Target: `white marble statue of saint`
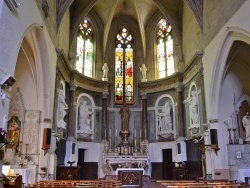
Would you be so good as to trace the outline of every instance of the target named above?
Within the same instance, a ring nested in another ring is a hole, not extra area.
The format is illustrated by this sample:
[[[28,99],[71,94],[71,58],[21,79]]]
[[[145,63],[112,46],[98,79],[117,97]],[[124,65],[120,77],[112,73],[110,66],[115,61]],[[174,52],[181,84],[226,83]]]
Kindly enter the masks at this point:
[[[145,65],[146,64],[142,64],[142,67],[138,67],[140,68],[140,72],[142,73],[142,82],[147,81],[146,75],[147,69]]]
[[[246,137],[245,136],[245,141],[250,141],[250,117],[249,112],[246,112],[245,116],[243,116],[242,121],[243,125],[245,129]]]
[[[103,73],[102,80],[104,81],[108,81],[108,73],[109,69],[106,62],[105,64],[104,62],[103,68],[102,66]]]
[[[191,91],[190,106],[190,112],[191,122],[191,126],[194,125],[196,125],[196,127],[199,123],[198,106],[197,97],[196,91]]]
[[[157,114],[158,116],[158,131],[161,132],[170,130],[174,129],[172,128],[173,124],[171,114],[171,107],[169,103],[170,102],[166,102],[163,109],[162,110],[162,111]]]
[[[91,133],[92,131],[91,127],[92,111],[91,112],[87,106],[87,102],[85,101],[84,101],[80,103],[79,108],[79,122],[80,130],[84,132],[85,133]]]
[[[68,106],[65,101],[65,95],[63,91],[63,90],[60,89],[58,93],[58,112],[57,123],[57,127],[60,128],[66,129],[66,121],[65,123],[64,118],[67,112],[66,111],[68,108]]]

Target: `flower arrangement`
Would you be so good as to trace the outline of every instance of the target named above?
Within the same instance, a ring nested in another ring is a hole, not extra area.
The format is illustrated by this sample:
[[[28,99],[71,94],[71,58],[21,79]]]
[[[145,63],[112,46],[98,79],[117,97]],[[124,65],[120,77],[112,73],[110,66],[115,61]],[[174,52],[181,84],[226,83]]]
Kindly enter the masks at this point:
[[[4,165],[10,165],[10,161],[8,159],[4,159],[3,162]]]
[[[19,166],[22,168],[27,165],[27,160],[22,158],[23,157],[18,157],[18,160],[17,161]]]
[[[7,136],[7,132],[2,128],[0,128],[0,140],[4,140],[3,141],[5,140]]]

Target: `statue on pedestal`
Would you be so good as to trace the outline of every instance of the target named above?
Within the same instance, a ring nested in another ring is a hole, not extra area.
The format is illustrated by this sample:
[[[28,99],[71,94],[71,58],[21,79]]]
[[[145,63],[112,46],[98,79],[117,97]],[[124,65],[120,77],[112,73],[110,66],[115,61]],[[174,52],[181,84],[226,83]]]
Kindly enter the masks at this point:
[[[19,143],[21,123],[18,117],[14,115],[13,115],[9,121],[8,120],[8,125],[7,129],[9,138],[9,140],[13,142],[13,144],[8,146],[8,148],[12,148],[13,149],[17,152],[17,149],[19,145]]]
[[[121,120],[121,128],[120,135],[122,139],[123,142],[127,142],[128,140],[128,138],[130,134],[129,129],[129,125],[130,111],[128,107],[124,104],[121,108],[120,110]]]
[[[242,121],[243,125],[245,129],[246,134],[245,141],[250,141],[250,117],[249,112],[246,112],[245,116],[243,116]]]

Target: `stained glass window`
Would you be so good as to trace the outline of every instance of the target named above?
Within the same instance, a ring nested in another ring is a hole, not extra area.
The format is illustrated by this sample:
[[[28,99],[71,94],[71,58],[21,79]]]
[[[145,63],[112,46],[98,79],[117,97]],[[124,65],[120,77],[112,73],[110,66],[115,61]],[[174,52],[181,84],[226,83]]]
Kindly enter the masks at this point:
[[[88,19],[86,18],[84,19],[83,19],[79,26],[78,32],[77,43],[77,56],[78,58],[76,64],[76,70],[85,75],[85,76],[92,77],[93,69],[93,31],[91,27],[91,25]]]
[[[127,28],[123,27],[118,33],[116,36],[115,60],[115,104],[133,104],[133,55],[132,40],[132,36],[127,29]]]
[[[173,48],[173,43],[172,30],[171,26],[167,21],[166,19],[161,19],[158,24],[157,27],[157,59],[158,77],[159,79],[168,76],[172,75],[175,71],[174,67]]]

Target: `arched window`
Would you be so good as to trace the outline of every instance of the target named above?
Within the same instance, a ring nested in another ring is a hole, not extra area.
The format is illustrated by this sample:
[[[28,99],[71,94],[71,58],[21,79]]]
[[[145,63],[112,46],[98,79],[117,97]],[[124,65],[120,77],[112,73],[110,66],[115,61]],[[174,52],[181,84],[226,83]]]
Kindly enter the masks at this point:
[[[165,78],[163,77],[169,76],[173,74],[175,70],[174,67],[173,48],[173,42],[172,29],[170,25],[167,21],[166,19],[161,19],[158,24],[157,27],[157,34],[156,32],[157,38],[157,58],[158,78]]]
[[[83,74],[84,75],[90,77],[92,77],[93,73],[93,31],[91,27],[91,25],[88,19],[86,18],[84,19],[83,19],[79,26],[77,40],[77,53],[78,59],[76,63],[76,70]]]
[[[133,47],[132,42],[133,37],[132,36],[129,32],[127,28],[124,27],[117,33],[116,38],[115,59],[115,104],[133,104]]]

